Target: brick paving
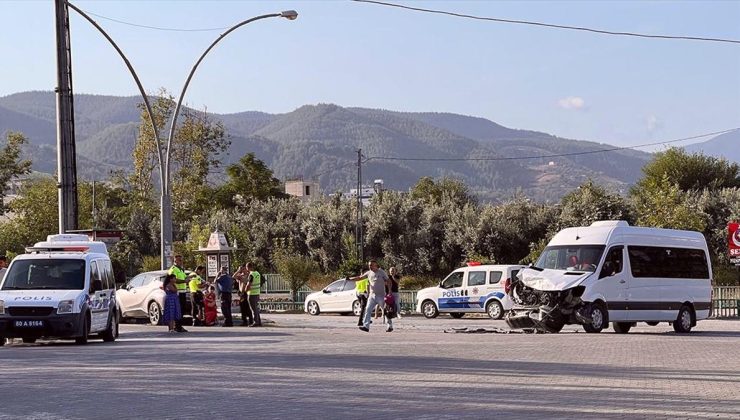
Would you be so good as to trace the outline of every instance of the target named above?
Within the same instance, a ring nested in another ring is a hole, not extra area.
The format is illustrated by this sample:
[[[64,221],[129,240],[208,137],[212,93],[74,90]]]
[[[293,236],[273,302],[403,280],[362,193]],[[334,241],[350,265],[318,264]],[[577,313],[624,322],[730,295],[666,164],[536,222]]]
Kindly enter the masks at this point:
[[[369,334],[357,330],[353,316],[266,315],[271,325],[262,329],[192,328],[188,334],[169,335],[162,326],[123,325],[119,342],[108,344],[96,341],[84,347],[65,342],[41,342],[30,346],[17,342],[0,349],[0,419],[29,418],[52,419],[81,418],[273,418],[288,419],[409,418],[432,419],[486,418],[588,418],[609,419],[632,418],[740,418],[740,321],[702,321],[692,335],[676,335],[666,323],[653,328],[643,325],[624,335],[605,332],[594,336],[568,328],[560,334],[459,334],[442,332],[453,327],[505,328],[505,323],[484,318],[461,319],[405,317],[397,322],[394,333],[386,333],[376,324]]]

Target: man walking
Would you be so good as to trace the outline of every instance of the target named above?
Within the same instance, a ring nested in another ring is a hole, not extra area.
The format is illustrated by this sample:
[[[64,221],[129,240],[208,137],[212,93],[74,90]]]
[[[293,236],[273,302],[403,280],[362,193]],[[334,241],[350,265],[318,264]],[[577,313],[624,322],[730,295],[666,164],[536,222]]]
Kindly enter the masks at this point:
[[[175,255],[174,260],[174,265],[169,269],[168,273],[174,275],[176,280],[175,282],[178,293],[178,298],[181,309],[181,318],[175,321],[175,330],[178,332],[186,332],[188,331],[182,327],[182,315],[185,311],[187,298],[186,300],[188,286],[187,283],[187,276],[183,267],[183,259],[182,255]]]
[[[252,323],[249,324],[250,327],[262,327],[259,305],[261,284],[261,275],[256,269],[253,263],[247,263],[246,268],[249,273],[246,287],[248,296],[249,306],[251,310],[252,319]]]
[[[227,266],[222,266],[220,272],[215,281],[216,283],[216,287],[220,297],[222,313],[224,317],[224,327],[233,327],[233,322],[231,308],[232,301],[233,279],[229,274]]]
[[[369,284],[369,294],[367,306],[365,311],[363,325],[359,329],[368,333],[371,321],[372,313],[376,306],[384,305],[384,299],[386,288],[386,284],[389,280],[387,274],[379,266],[376,260],[370,260],[368,264],[370,270],[359,276],[349,279],[355,281],[367,279]],[[392,319],[388,319],[388,325],[386,331],[391,333],[393,330]]]

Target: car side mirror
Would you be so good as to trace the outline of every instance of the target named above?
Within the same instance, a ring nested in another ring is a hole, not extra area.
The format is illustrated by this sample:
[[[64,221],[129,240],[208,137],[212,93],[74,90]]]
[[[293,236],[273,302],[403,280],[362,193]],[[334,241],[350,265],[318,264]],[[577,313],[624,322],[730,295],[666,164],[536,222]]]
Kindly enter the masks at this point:
[[[323,289],[323,290],[322,292],[326,294],[330,293],[331,292],[327,289]]]

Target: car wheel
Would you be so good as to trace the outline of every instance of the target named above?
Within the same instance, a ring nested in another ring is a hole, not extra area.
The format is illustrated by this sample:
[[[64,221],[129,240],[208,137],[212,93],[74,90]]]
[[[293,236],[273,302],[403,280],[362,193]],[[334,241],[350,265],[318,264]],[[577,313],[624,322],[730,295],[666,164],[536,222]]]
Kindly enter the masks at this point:
[[[161,320],[162,314],[162,310],[160,306],[157,302],[153,301],[149,303],[148,309],[149,321],[151,325],[159,325]]]
[[[497,320],[502,318],[504,314],[504,311],[501,303],[495,300],[490,301],[486,307],[486,311],[488,315],[491,319]]]
[[[89,314],[85,316],[85,319],[83,323],[83,329],[82,334],[81,336],[76,338],[75,340],[76,344],[80,345],[84,345],[88,343],[88,337],[90,329],[90,316]]]
[[[359,300],[355,300],[353,303],[352,307],[353,311],[352,312],[354,316],[360,316],[362,308],[361,303]]]
[[[118,320],[117,314],[113,314],[109,322],[108,329],[101,335],[104,342],[114,342],[118,334],[118,323],[117,318]]]
[[[425,301],[422,305],[422,312],[425,317],[429,319],[436,318],[439,314],[439,312],[434,302],[430,301]]]
[[[630,330],[632,326],[632,323],[626,322],[615,322],[611,324],[613,324],[613,328],[615,332],[615,333],[622,334],[627,334]]]
[[[545,325],[547,332],[552,333],[559,333],[564,327],[565,323],[563,322],[546,322]]]
[[[684,304],[679,311],[677,319],[673,323],[673,327],[675,332],[680,333],[688,333],[691,331],[693,318],[692,312],[690,307]]]
[[[583,325],[584,330],[588,333],[598,333],[608,326],[608,313],[605,307],[602,303],[594,303],[590,305],[587,313],[593,322]]]
[[[6,338],[4,337],[0,337],[0,347],[4,346],[6,343]]]
[[[32,344],[36,342],[37,338],[22,338],[22,342],[26,344]]]
[[[459,319],[464,317],[465,315],[465,313],[461,313],[457,312],[458,313],[450,313],[450,316],[455,319]]]
[[[646,322],[647,325],[652,326],[656,326],[660,323],[658,322]]]
[[[316,316],[320,314],[320,309],[318,303],[315,301],[309,301],[307,305],[308,313],[313,316]]]

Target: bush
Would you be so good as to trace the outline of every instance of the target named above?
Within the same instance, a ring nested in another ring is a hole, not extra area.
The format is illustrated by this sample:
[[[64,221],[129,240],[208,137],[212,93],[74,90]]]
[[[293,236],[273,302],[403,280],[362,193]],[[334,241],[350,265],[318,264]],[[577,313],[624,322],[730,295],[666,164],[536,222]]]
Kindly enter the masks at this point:
[[[400,284],[400,288],[406,290],[418,290],[423,288],[430,287],[438,285],[441,279],[435,276],[425,275],[413,275],[411,276],[405,276],[401,277]]]

